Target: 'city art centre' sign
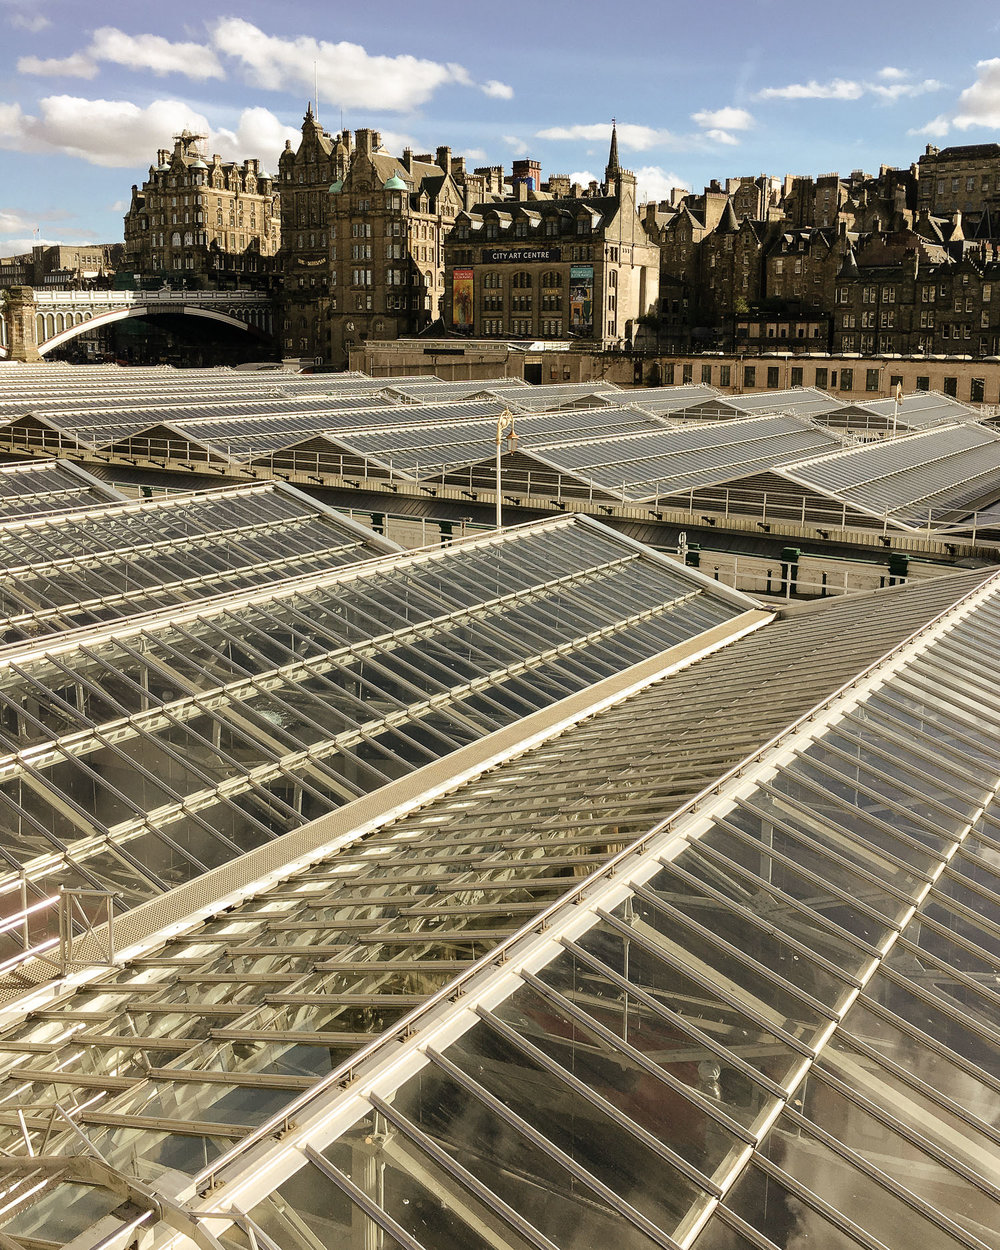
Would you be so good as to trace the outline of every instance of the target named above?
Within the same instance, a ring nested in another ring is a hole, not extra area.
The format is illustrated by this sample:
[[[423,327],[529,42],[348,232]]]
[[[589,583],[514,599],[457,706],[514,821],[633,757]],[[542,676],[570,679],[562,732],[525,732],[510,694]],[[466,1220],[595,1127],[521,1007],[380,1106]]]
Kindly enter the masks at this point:
[[[529,247],[519,248],[484,249],[482,256],[482,263],[489,264],[551,262],[559,262],[561,258],[561,248],[554,248]]]

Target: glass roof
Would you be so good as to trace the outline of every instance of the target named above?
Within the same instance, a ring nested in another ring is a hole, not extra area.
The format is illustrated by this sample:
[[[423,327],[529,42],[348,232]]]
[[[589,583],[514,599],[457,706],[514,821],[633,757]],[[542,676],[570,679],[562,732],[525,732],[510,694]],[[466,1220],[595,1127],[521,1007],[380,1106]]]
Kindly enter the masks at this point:
[[[317,1231],[305,1193],[342,1194],[345,1217],[388,1232],[401,1228],[417,1246],[451,1247],[489,1223],[516,1244],[563,1243],[567,1226],[580,1244],[651,1245],[726,1245],[729,1230],[755,1229],[773,1245],[791,1245],[790,1235],[822,1244],[987,1247],[1000,1236],[997,1172],[1000,1137],[993,1122],[1000,1082],[996,1040],[1000,907],[998,783],[996,665],[983,663],[1000,637],[1000,592],[992,585],[897,657],[888,670],[791,735],[746,781],[736,777],[716,798],[663,826],[653,818],[640,855],[618,856],[614,869],[568,893],[498,962],[407,1025],[409,1042],[350,1063],[344,1093],[327,1084],[322,1124],[302,1102],[294,1114],[302,1124],[270,1195],[258,1188],[248,1216],[273,1237],[278,1212],[291,1201],[309,1231]],[[444,842],[465,823],[486,845],[509,826],[505,813],[493,824],[472,791],[412,818]],[[476,906],[472,887],[448,916],[475,929],[498,901]],[[240,1151],[200,1174],[235,1184]],[[367,1180],[362,1142],[386,1168],[377,1191]],[[429,1219],[433,1197],[444,1194],[449,1219]],[[949,672],[968,694],[941,688],[940,672]]]
[[[967,423],[944,426],[811,459],[779,469],[782,476],[874,516],[885,517],[904,528],[913,528],[962,519],[980,504],[993,501],[1000,490],[1000,434],[981,425]]]
[[[817,417],[827,424],[845,424],[853,428],[892,429],[894,424],[900,429],[919,429],[962,421],[978,422],[984,418],[981,412],[948,396],[929,391],[905,394],[898,406],[893,398],[856,402]]]
[[[692,417],[700,416],[730,419],[735,415],[751,416],[764,413],[776,413],[791,414],[823,420],[825,414],[842,406],[842,401],[836,399],[823,390],[811,387],[794,387],[780,390],[771,390],[738,395],[721,393],[706,400],[687,414]]]
[[[38,641],[33,637],[0,649],[0,812],[8,833],[0,850],[0,893],[10,914],[26,879],[32,898],[50,898],[58,885],[114,890],[127,908],[165,891],[562,698],[743,613],[753,602],[583,518],[565,518],[431,550],[317,572]],[[0,943],[17,943],[20,933],[0,926]]]
[[[0,466],[0,521],[15,518],[88,507],[111,500],[120,500],[124,498],[120,493],[69,461],[37,461]]]
[[[283,483],[270,483],[125,503],[7,523],[0,528],[0,639],[5,643],[193,601],[229,591],[255,588],[292,576],[334,568],[399,550],[395,545]]]
[[[844,444],[839,437],[805,420],[790,416],[770,416],[692,427],[680,427],[619,438],[532,445],[529,453],[552,468],[574,474],[627,500],[642,501],[750,475]]]
[[[99,1178],[80,1194],[82,1166],[38,1158],[72,1136],[49,1122],[56,1101],[88,1135],[111,1173],[184,1193],[184,1212],[238,1209],[223,1246],[340,1247],[364,1233],[367,1243],[413,1247],[651,1245],[791,1245],[790,1234],[841,1247],[892,1246],[894,1226],[924,1244],[982,1249],[997,1242],[995,989],[1000,909],[996,815],[1000,590],[982,571],[793,613],[662,679],[569,726],[451,788],[220,913],[174,932],[2,1033],[0,1051],[8,1076],[0,1141],[16,1154],[2,1214],[5,1235],[70,1238],[109,1211]],[[474,961],[504,942],[506,958]]]

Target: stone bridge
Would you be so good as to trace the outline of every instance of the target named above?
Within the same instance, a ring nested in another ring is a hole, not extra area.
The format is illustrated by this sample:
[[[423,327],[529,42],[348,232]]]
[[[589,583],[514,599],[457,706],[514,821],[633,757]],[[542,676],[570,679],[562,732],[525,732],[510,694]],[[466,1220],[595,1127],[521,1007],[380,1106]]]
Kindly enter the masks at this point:
[[[0,292],[0,359],[36,361],[86,330],[127,318],[172,314],[190,315],[232,326],[262,338],[270,338],[272,331],[272,303],[267,293],[255,291],[194,291],[166,289],[155,291],[84,291],[35,289],[30,287],[12,287]]]

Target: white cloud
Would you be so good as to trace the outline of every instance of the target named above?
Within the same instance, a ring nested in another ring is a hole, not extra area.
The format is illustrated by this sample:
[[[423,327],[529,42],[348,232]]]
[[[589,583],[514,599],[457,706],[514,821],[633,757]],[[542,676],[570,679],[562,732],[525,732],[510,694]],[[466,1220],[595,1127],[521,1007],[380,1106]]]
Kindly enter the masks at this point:
[[[24,116],[18,103],[10,104],[0,102],[0,144],[4,137],[15,137],[24,120]],[[9,143],[2,146],[13,146]]]
[[[52,25],[50,19],[41,14],[30,14],[15,12],[9,16],[9,24],[15,28],[23,30],[29,33],[38,33]]]
[[[589,170],[572,172],[569,176],[571,185],[576,184],[586,187],[592,182],[599,182],[600,180]]]
[[[977,78],[970,86],[961,92],[954,108],[933,118],[922,127],[909,130],[908,134],[940,138],[945,137],[951,128],[962,130],[978,127],[987,127],[993,129],[1000,127],[1000,57],[977,62]]]
[[[481,89],[488,97],[508,100],[513,98],[514,94],[513,88],[509,85],[496,80],[490,80],[482,85]]]
[[[772,87],[763,89],[756,94],[756,99],[828,99],[851,100],[860,98],[864,93],[864,86],[857,81],[847,80],[837,78],[825,84],[812,80],[804,84],[792,84],[782,87]]]
[[[249,83],[260,88],[312,95],[316,64],[322,98],[346,107],[409,112],[425,103],[440,87],[451,84],[474,86],[468,72],[460,65],[444,64],[407,55],[392,56],[370,55],[363,46],[346,42],[332,43],[309,36],[287,38],[269,35],[242,18],[223,18],[214,25],[212,36],[216,51],[239,62]]]
[[[676,137],[668,130],[658,130],[646,126],[624,123],[617,126],[617,133],[620,144],[624,147],[640,151],[654,147],[671,145],[677,142]],[[537,131],[535,137],[546,140],[590,141],[599,140],[610,143],[611,129],[605,122],[596,124],[578,124],[567,127],[554,127]]]
[[[514,155],[519,156],[525,155],[529,150],[528,144],[516,136],[510,135],[503,135],[502,138],[504,143],[511,148]]]
[[[617,124],[617,134],[620,147],[640,152],[659,147],[680,151],[703,150],[708,142],[732,145],[740,142],[729,131],[719,126],[686,135],[676,134],[668,130],[627,123]],[[535,137],[544,140],[599,142],[603,145],[610,143],[611,129],[606,123],[547,128],[536,132]],[[696,119],[702,116],[707,121],[714,118],[728,119],[731,126],[743,129],[753,124],[753,118],[743,110],[727,108],[713,113],[706,112],[694,115]]]
[[[426,144],[422,143],[407,133],[381,129],[379,131],[383,149],[394,154],[401,154],[404,149],[408,147],[415,152],[424,153],[429,150]],[[298,142],[294,140],[293,147]]]
[[[658,201],[670,199],[672,189],[676,188],[689,189],[689,183],[674,172],[666,171],[658,166],[645,166],[636,170],[638,199],[642,202],[652,200]]]
[[[30,252],[34,246],[56,246],[66,243],[65,239],[34,236],[34,235],[6,237],[0,242],[0,256],[9,257]],[[82,236],[74,236],[74,241],[79,244],[82,240]]]
[[[224,78],[224,72],[213,50],[194,42],[173,43],[159,36],[149,35],[132,36],[114,27],[104,27],[95,31],[87,48],[68,57],[44,59],[32,56],[23,57],[18,62],[19,71],[26,74],[48,76],[69,76],[92,79],[98,74],[100,62],[108,62],[136,70],[148,70],[159,76],[175,72],[193,79]]]
[[[108,211],[115,212],[126,212],[130,206],[130,201],[125,199],[119,199],[110,204]]]
[[[26,56],[18,59],[17,68],[21,74],[61,77],[77,77],[91,80],[98,74],[98,67],[94,60],[84,53],[75,53],[65,58],[40,58],[33,56]]]
[[[200,43],[190,42],[173,43],[162,37],[148,34],[133,36],[113,27],[102,27],[94,32],[88,52],[95,60],[113,63],[135,69],[147,69],[158,75],[177,72],[194,79],[224,78],[224,71],[213,51]]]
[[[908,81],[908,72],[891,67],[885,67],[876,75],[886,81],[880,83],[861,80],[836,78],[822,84],[814,79],[806,83],[796,83],[781,87],[769,87],[757,92],[755,98],[760,100],[775,99],[797,100],[810,99],[833,100],[857,100],[866,95],[872,95],[885,101],[892,102],[901,98],[911,98],[938,90],[943,86],[938,80],[928,78],[918,82]]]
[[[16,232],[33,231],[37,223],[31,221],[24,215],[16,211],[0,210],[0,234],[6,235]]]
[[[873,94],[885,100],[892,101],[901,98],[913,98],[931,92],[940,90],[943,84],[939,81],[934,79],[926,79],[918,83],[896,83],[890,86],[885,86],[878,84],[868,84],[867,89]]]
[[[977,126],[988,126],[994,128],[1000,126],[1000,57],[977,62],[978,78],[974,84],[962,92],[959,98],[954,124],[959,130]]]
[[[941,138],[947,135],[950,127],[950,119],[944,115],[940,115],[921,127],[908,130],[907,134],[915,136],[925,136],[931,138]]]
[[[261,106],[243,110],[236,131],[221,129],[209,132],[211,152],[218,152],[224,159],[241,161],[249,156],[260,156],[265,172],[273,173],[286,139],[291,139],[294,148],[301,139],[300,131],[284,125],[273,113]]]
[[[300,132],[285,126],[265,108],[245,109],[235,130],[223,129],[213,130],[206,118],[181,100],[157,100],[144,109],[126,100],[94,100],[58,94],[40,100],[38,117],[23,114],[18,105],[0,104],[0,147],[17,150],[64,153],[96,165],[110,167],[147,166],[167,138],[186,128],[207,136],[210,150],[230,160],[256,156],[272,169],[287,137],[297,142]]]
[[[754,124],[754,118],[748,111],[734,107],[724,107],[717,110],[702,110],[691,115],[692,120],[698,125],[709,130],[713,129],[726,131],[750,129]]]
[[[479,148],[469,148],[458,154],[463,156],[469,162],[481,162],[486,160],[487,156],[485,149]]]

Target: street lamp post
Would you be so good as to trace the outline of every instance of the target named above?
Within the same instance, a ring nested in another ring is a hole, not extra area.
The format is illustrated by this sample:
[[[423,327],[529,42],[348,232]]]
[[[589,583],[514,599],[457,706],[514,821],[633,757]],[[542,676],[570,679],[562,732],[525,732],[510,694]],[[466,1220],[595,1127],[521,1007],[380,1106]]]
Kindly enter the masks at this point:
[[[501,461],[502,443],[506,437],[507,444],[506,450],[512,452],[516,450],[517,444],[517,435],[514,428],[514,415],[506,408],[498,417],[496,429],[496,527],[499,531],[502,527]]]

